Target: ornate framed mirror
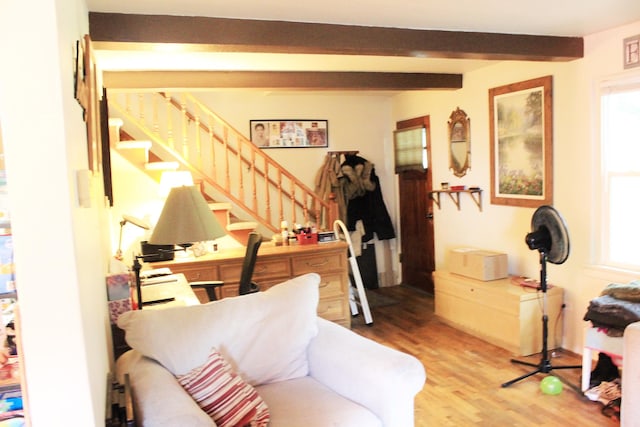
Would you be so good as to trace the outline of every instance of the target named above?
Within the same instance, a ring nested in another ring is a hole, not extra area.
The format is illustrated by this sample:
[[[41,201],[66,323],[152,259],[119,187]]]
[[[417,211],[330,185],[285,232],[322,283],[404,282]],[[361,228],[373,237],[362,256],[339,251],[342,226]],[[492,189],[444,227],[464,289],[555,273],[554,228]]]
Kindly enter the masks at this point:
[[[450,168],[456,177],[461,177],[467,174],[467,170],[471,168],[470,135],[470,120],[464,111],[457,108],[450,114],[450,119],[448,123],[449,127],[449,136]]]

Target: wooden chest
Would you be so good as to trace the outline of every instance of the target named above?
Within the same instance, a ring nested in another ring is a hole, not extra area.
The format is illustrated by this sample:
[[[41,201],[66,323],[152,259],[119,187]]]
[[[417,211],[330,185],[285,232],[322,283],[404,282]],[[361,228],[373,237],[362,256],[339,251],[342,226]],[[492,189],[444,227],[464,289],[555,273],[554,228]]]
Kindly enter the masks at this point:
[[[434,275],[435,291],[435,313],[448,324],[519,355],[528,355],[540,352],[542,348],[543,293],[531,288],[514,285],[510,278],[488,281],[481,281],[443,271],[435,271]],[[547,292],[548,333],[548,349],[559,347],[562,340],[562,331],[560,315],[563,301],[563,289],[553,285]]]

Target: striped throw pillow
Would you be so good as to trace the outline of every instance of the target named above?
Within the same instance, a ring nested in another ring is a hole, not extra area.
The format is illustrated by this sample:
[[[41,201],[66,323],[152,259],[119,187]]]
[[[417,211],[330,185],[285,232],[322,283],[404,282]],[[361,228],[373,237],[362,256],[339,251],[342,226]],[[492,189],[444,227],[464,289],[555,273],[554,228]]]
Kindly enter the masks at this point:
[[[176,377],[178,381],[200,406],[214,421],[218,427],[266,427],[270,419],[268,407],[255,389],[234,372],[226,360],[213,348],[207,360],[201,367],[195,368],[186,374]]]

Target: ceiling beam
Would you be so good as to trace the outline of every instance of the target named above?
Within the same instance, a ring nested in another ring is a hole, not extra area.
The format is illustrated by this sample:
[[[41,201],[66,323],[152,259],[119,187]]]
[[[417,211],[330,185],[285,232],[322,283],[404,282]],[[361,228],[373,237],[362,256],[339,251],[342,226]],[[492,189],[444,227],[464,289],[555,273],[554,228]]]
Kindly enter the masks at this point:
[[[103,74],[103,85],[107,88],[130,89],[152,89],[175,88],[190,89],[205,88],[244,88],[274,90],[419,90],[436,89],[458,89],[462,87],[462,75],[456,74],[364,72],[263,72],[241,71],[106,71]]]
[[[124,14],[89,12],[90,35],[98,49],[121,48],[123,43],[130,44],[178,43],[191,45],[197,49],[224,52],[288,53],[301,54],[336,54],[498,60],[556,61],[568,61],[584,57],[583,39],[579,37],[569,37],[409,29],[328,24],[181,16]]]

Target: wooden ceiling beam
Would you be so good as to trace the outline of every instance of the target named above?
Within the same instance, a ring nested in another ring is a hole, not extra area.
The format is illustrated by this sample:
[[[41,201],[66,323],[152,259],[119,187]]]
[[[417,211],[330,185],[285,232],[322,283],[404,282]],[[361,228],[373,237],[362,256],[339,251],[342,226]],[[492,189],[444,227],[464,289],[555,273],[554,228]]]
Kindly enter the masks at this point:
[[[457,89],[462,88],[462,74],[407,73],[367,72],[278,72],[246,71],[104,71],[103,76],[103,83],[106,88],[129,89],[153,89],[176,88],[187,89],[210,88],[224,89],[229,88],[243,88],[273,90],[402,90]]]
[[[144,15],[89,12],[90,35],[97,48],[122,48],[122,44],[143,44],[168,43],[187,44],[207,51],[309,54],[336,54],[496,60],[567,61],[582,58],[584,53],[583,39],[579,37],[569,37],[408,29],[328,24],[162,15]]]

